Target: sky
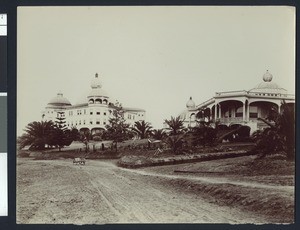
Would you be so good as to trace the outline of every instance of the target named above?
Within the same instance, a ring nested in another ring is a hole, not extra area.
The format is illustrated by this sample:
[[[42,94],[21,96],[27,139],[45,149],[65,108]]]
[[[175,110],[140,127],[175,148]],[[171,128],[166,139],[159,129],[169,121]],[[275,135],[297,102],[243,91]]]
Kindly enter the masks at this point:
[[[18,7],[17,14],[17,135],[21,135],[25,127],[29,122],[41,120],[42,112],[49,101],[60,91],[74,104],[89,93],[91,79],[98,73],[102,82],[102,87],[115,102],[116,98],[123,106],[146,109],[146,121],[151,123],[154,128],[162,128],[164,119],[179,115],[183,111],[190,96],[198,104],[213,97],[215,92],[235,90],[250,90],[261,82],[263,74],[268,70],[273,76],[273,81],[293,94],[295,93],[295,11],[294,7],[272,6],[218,6],[96,6],[80,7]]]

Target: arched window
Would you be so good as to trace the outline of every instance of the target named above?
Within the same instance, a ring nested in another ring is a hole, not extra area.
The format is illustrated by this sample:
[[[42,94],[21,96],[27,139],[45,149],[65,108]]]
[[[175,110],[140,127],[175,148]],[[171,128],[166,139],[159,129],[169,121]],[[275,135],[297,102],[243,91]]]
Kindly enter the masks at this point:
[[[94,100],[92,99],[90,99],[89,102],[89,104],[94,104]]]
[[[195,121],[196,118],[195,113],[193,113],[190,115],[190,119],[191,121]]]
[[[103,104],[107,104],[108,103],[107,99],[104,99],[103,102]]]
[[[98,98],[95,100],[96,105],[97,104],[102,104],[102,100]]]

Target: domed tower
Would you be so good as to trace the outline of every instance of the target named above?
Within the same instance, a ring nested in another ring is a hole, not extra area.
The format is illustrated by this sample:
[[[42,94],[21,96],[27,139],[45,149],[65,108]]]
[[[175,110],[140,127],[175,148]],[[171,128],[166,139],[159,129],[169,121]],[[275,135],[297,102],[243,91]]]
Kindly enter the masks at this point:
[[[196,115],[195,117],[197,110],[196,105],[192,98],[193,97],[190,97],[186,104],[186,109],[179,114],[181,120],[182,118],[183,122],[183,125],[186,127],[194,127],[196,124]]]
[[[66,98],[64,97],[62,92],[58,92],[56,97],[52,98],[47,105],[46,109],[47,108],[65,108],[69,106],[71,106],[71,105],[70,101]]]
[[[72,105],[68,99],[64,97],[62,92],[58,92],[56,97],[52,98],[47,105],[44,112],[42,112],[42,119],[55,121],[56,118],[58,113],[62,113],[64,117],[64,113],[69,107],[73,106]]]
[[[195,109],[196,106],[194,100],[193,102],[192,97],[189,97],[191,98],[187,101],[186,106],[188,110],[192,110]]]
[[[92,79],[91,84],[91,90],[87,97],[89,106],[97,105],[102,106],[107,106],[109,103],[108,98],[109,100],[109,97],[106,91],[102,89],[102,84],[99,77],[98,73],[96,73],[94,78]]]
[[[286,94],[287,92],[287,90],[279,86],[274,82],[272,82],[273,76],[268,70],[267,70],[265,74],[263,76],[263,82],[262,82],[252,89],[251,88],[250,92],[264,94],[262,95],[271,94],[275,95],[282,94]]]

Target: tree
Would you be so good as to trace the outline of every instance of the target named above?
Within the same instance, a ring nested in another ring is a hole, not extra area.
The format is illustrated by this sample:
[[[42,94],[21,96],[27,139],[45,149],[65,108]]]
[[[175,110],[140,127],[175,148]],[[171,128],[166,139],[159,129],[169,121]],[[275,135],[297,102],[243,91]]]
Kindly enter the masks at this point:
[[[212,126],[213,122],[210,118],[211,114],[210,113],[210,109],[208,108],[200,108],[197,113],[196,116],[197,120],[197,124],[195,127],[191,128],[191,133],[193,134],[193,138],[194,140],[192,142],[194,146],[198,144],[200,144],[204,146],[207,144],[212,145],[216,139],[217,135],[217,129],[213,127]]]
[[[92,138],[92,137],[91,133],[89,129],[87,129],[82,131],[81,131],[79,135],[79,139],[85,146],[85,152],[87,153],[89,149],[89,142]]]
[[[143,121],[137,121],[134,123],[134,127],[131,129],[142,139],[147,138],[151,133],[152,125],[151,127],[150,123]]]
[[[177,154],[179,149],[181,149],[184,142],[185,132],[184,134],[172,135],[167,137],[164,142],[170,147],[173,153]]]
[[[24,148],[25,146],[30,145],[30,148],[33,149],[41,150],[45,149],[45,145],[50,145],[51,141],[52,135],[55,129],[55,124],[51,121],[43,121],[39,122],[36,121],[29,123],[24,130],[25,132],[22,136],[18,138],[18,142],[20,149]]]
[[[281,108],[281,113],[278,112],[277,109],[273,109],[271,115],[267,119],[259,118],[257,119],[268,125],[270,127],[263,129],[265,130],[255,132],[253,136],[256,141],[258,150],[262,151],[263,156],[270,154],[277,151],[282,150],[286,151],[287,159],[293,160],[295,156],[295,116],[294,105],[291,106],[283,101]]]
[[[192,133],[194,137],[193,144],[194,146],[198,144],[205,146],[208,144],[209,146],[213,145],[215,141],[217,136],[217,132],[215,128],[209,126],[199,125],[197,126],[192,128],[191,133]]]
[[[287,154],[287,158],[290,160],[294,160],[295,156],[295,109],[294,105],[290,105],[284,102],[283,101],[282,108],[282,112],[278,117],[277,123],[278,125],[279,132],[283,135],[285,143]]]
[[[67,128],[65,118],[65,113],[62,111],[61,111],[57,112],[56,122],[55,120],[55,122],[58,128],[62,130],[66,130]]]
[[[276,129],[269,127],[266,128],[261,130],[259,130],[255,131],[252,136],[256,143],[255,151],[260,151],[261,153],[261,157],[263,157],[270,154],[273,154],[279,151],[283,151],[284,149],[284,142],[282,136],[278,133]]]
[[[165,138],[166,136],[166,134],[164,130],[162,129],[156,129],[152,130],[151,134],[152,138],[156,139],[157,140],[161,140]]]
[[[69,133],[70,139],[72,139],[73,141],[77,141],[80,140],[80,133],[76,127],[71,127],[70,131],[69,129]]]
[[[66,114],[62,111],[58,111],[60,112],[57,112],[57,116],[56,118],[55,125],[54,129],[51,134],[51,141],[52,145],[58,146],[59,150],[60,151],[62,150],[60,149],[71,144],[75,137],[73,136],[75,132],[73,129],[73,133],[67,128],[64,114]]]
[[[177,135],[182,133],[184,128],[183,124],[183,120],[181,120],[180,116],[176,117],[172,117],[172,115],[170,120],[165,119],[165,123],[168,125],[169,135]]]
[[[124,117],[124,111],[123,111],[121,106],[115,108],[112,113],[112,117],[109,119],[109,123],[106,126],[106,130],[103,134],[103,138],[111,140],[113,140],[113,143],[115,143],[116,151],[117,149],[117,143],[126,140],[130,135],[129,126],[130,125],[126,123]]]
[[[205,107],[203,108],[199,108],[197,114],[196,112],[196,117],[198,120],[198,122],[202,123],[206,123],[210,124],[212,122],[210,118],[211,115],[210,110],[210,109]]]

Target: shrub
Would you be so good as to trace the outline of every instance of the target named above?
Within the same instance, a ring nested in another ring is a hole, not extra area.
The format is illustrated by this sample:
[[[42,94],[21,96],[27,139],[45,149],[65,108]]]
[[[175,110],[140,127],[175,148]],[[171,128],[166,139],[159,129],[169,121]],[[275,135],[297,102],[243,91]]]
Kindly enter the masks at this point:
[[[101,141],[102,139],[100,136],[96,135],[95,136],[94,135],[92,139],[95,141]]]
[[[19,151],[17,155],[19,157],[29,157],[30,153],[29,152]]]

